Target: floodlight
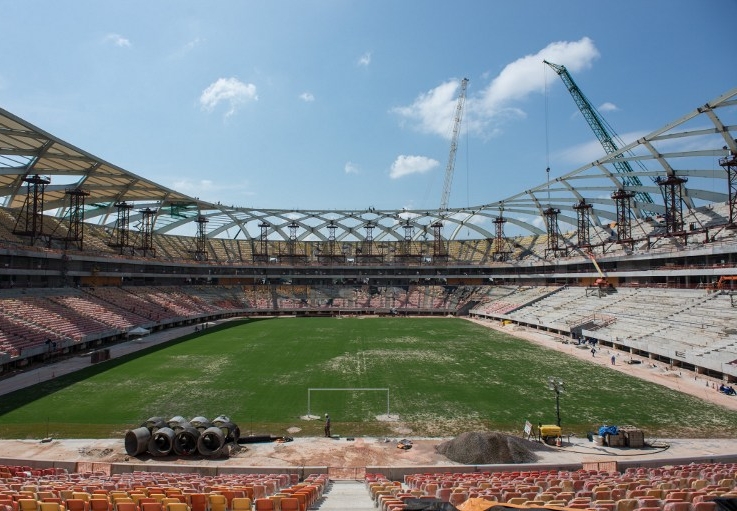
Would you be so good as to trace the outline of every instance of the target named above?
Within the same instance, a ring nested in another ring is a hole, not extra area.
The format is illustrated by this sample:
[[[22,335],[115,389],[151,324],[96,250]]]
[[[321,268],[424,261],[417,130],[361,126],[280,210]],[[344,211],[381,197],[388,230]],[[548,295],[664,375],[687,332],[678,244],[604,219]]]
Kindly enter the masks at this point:
[[[550,376],[548,379],[548,387],[551,391],[555,392],[556,398],[556,410],[557,424],[560,428],[561,423],[560,412],[560,395],[564,390],[564,383],[561,379]]]

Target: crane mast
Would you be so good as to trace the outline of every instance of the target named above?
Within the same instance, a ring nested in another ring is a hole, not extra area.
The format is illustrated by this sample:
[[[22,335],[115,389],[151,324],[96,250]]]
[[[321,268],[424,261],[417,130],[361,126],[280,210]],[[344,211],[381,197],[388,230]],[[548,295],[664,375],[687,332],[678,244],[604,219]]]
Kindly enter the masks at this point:
[[[599,113],[591,104],[574,81],[565,66],[552,63],[545,60],[543,62],[552,68],[562,79],[577,106],[607,154],[611,154],[619,150],[615,143],[612,134],[607,130],[605,122]],[[614,158],[613,165],[617,172],[622,175],[622,181],[625,186],[636,188],[642,186],[640,179],[635,175],[628,161]],[[647,192],[641,191],[635,191],[636,200],[641,203],[652,204],[653,200]]]
[[[440,207],[441,211],[448,210],[448,205],[450,192],[454,171],[454,167],[456,156],[458,139],[465,101],[467,84],[469,80],[465,77],[461,82],[455,113],[450,149],[449,156],[446,168]]]

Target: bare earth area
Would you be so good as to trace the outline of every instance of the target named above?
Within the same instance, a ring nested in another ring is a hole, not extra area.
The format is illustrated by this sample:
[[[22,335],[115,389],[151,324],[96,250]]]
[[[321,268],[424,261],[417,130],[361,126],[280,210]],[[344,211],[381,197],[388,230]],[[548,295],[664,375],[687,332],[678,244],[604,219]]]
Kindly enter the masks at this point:
[[[411,449],[398,449],[396,439],[358,438],[354,440],[318,438],[296,438],[293,442],[249,444],[236,447],[227,457],[212,458],[194,457],[185,458],[169,457],[154,458],[148,455],[132,458],[126,455],[123,439],[86,439],[41,441],[31,440],[8,440],[0,442],[0,462],[5,463],[9,460],[70,461],[94,463],[131,463],[144,470],[146,465],[167,466],[197,465],[208,467],[287,467],[320,466],[359,469],[368,466],[409,467],[453,466],[458,464],[437,453],[434,447],[446,439],[413,439]],[[727,456],[737,460],[737,443],[732,439],[704,439],[646,440],[655,445],[640,449],[613,448],[598,446],[584,438],[572,438],[559,448],[540,445],[544,450],[535,451],[539,464],[579,464],[584,462],[617,460],[638,461],[669,460],[673,463],[687,463],[696,458],[704,457],[712,459]]]

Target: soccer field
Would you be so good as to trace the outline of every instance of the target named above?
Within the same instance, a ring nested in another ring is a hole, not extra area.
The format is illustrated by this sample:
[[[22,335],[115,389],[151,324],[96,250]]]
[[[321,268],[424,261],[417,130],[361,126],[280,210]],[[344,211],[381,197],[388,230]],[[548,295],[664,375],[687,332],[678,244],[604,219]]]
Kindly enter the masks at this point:
[[[298,435],[321,435],[322,422],[301,419],[308,411],[308,388],[389,388],[389,412],[400,417],[396,424],[376,419],[387,412],[386,391],[311,391],[310,410],[315,416],[330,412],[334,432],[343,436],[382,435],[451,436],[467,430],[487,429],[520,433],[526,420],[551,424],[556,421],[555,394],[546,387],[549,375],[566,382],[560,403],[563,431],[583,435],[603,424],[636,425],[652,436],[734,436],[737,431],[737,414],[693,397],[519,340],[464,320],[447,318],[283,318],[244,320],[212,328],[171,343],[108,362],[5,396],[0,405],[0,436],[4,438],[87,438],[120,436],[152,416],[230,416],[244,434],[285,434],[288,428],[300,428]]]

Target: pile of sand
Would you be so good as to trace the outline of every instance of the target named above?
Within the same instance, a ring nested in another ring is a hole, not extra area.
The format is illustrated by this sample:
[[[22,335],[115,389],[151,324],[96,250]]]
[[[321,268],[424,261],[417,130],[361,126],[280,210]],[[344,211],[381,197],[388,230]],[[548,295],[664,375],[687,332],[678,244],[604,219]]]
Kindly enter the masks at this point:
[[[455,462],[472,465],[533,463],[537,461],[539,457],[532,451],[539,450],[548,450],[544,445],[517,437],[496,432],[465,432],[453,439],[441,443],[436,446],[436,452]]]

